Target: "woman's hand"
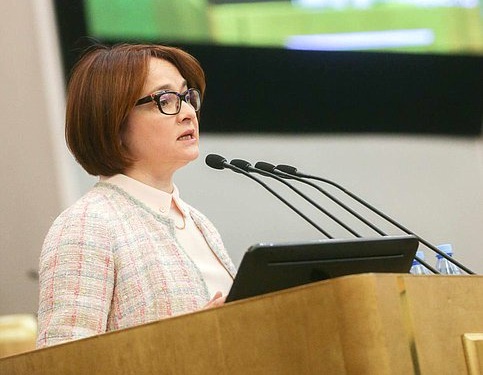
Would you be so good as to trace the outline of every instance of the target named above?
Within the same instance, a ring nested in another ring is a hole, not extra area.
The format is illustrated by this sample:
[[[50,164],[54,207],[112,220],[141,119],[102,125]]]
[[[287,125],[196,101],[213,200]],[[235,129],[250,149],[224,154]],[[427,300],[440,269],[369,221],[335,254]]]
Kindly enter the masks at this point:
[[[224,304],[226,297],[225,295],[224,297],[220,291],[217,291],[213,297],[211,299],[203,308],[206,309],[222,306]]]

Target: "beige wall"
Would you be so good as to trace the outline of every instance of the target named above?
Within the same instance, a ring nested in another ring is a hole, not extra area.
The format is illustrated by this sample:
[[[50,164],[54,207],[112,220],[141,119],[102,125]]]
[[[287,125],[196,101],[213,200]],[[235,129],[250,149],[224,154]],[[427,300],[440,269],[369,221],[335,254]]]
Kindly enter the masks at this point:
[[[56,84],[61,75],[57,68],[56,51],[45,49],[56,45],[52,37],[53,25],[45,15],[41,17],[39,13],[48,11],[50,5],[49,1],[29,1],[23,0],[18,2],[0,1],[0,73],[1,77],[0,106],[0,128],[2,143],[0,150],[0,159],[2,175],[0,201],[0,314],[15,312],[35,312],[37,303],[37,282],[28,274],[33,270],[37,270],[39,249],[46,231],[50,225],[52,218],[57,215],[61,206],[62,196],[55,149],[53,142],[52,128],[58,117],[52,110],[52,105],[58,104],[51,93],[57,91],[57,97],[63,98]],[[52,69],[57,76],[47,76]]]
[[[319,234],[253,182],[228,171],[221,172],[208,169],[203,163],[204,155],[213,152],[225,155],[228,159],[235,158],[293,164],[308,172],[325,176],[338,181],[433,243],[452,242],[459,259],[479,273],[483,272],[482,230],[483,224],[483,138],[464,139],[419,137],[351,136],[338,137],[321,135],[306,137],[275,137],[205,136],[202,141],[202,158],[178,174],[177,181],[186,200],[199,208],[213,220],[223,235],[228,248],[237,264],[249,244],[261,241],[285,241],[320,238]],[[78,168],[66,151],[63,139],[63,86],[51,5],[49,0],[0,1],[0,72],[2,85],[0,92],[0,128],[2,143],[0,150],[2,177],[0,200],[0,314],[37,311],[37,283],[29,275],[30,270],[36,270],[42,241],[53,219],[95,181]],[[325,225],[325,220],[295,199],[295,202]]]

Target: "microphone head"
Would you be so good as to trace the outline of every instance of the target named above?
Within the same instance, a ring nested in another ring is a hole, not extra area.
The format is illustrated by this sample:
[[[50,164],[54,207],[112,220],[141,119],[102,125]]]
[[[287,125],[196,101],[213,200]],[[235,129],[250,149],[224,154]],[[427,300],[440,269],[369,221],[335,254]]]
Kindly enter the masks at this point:
[[[271,173],[274,173],[275,167],[274,165],[266,162],[260,161],[255,164],[255,168]]]
[[[232,160],[231,160],[230,164],[247,172],[249,172],[249,169],[251,166],[252,165],[248,162],[244,160],[240,159],[234,159]]]
[[[278,170],[288,174],[295,175],[297,175],[297,168],[293,167],[294,166],[284,165],[277,165],[275,168]]]
[[[225,168],[225,164],[227,163],[227,160],[223,157],[219,155],[215,154],[208,154],[205,159],[205,163],[210,167],[212,168],[221,170]]]

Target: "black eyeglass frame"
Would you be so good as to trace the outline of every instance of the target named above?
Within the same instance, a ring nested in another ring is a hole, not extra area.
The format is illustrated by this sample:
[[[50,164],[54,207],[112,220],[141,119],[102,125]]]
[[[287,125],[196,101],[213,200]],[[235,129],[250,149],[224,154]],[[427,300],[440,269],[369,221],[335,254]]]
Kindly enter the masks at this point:
[[[181,109],[182,101],[193,107],[196,112],[200,111],[201,105],[201,93],[199,89],[193,88],[188,88],[184,93],[179,93],[174,91],[166,90],[161,90],[146,96],[140,99],[136,102],[135,106],[137,106],[148,103],[154,101],[158,108],[161,113],[167,115],[175,115],[179,113]],[[160,101],[160,97],[165,94],[175,94],[178,98],[178,108],[177,112],[173,113],[165,113],[161,107]],[[187,99],[194,90],[198,93],[199,101],[199,105],[197,109],[193,106],[191,102]]]

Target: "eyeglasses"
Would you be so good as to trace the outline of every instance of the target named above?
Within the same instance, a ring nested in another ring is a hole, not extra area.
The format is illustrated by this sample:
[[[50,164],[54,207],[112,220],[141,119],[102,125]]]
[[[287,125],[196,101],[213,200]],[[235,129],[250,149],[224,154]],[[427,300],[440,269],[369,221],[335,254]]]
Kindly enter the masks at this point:
[[[198,89],[191,88],[182,93],[178,93],[173,91],[159,91],[142,98],[137,101],[135,105],[137,106],[154,101],[162,114],[169,115],[175,115],[179,113],[181,108],[181,100],[192,106],[196,112],[200,110],[201,106],[201,95]]]

